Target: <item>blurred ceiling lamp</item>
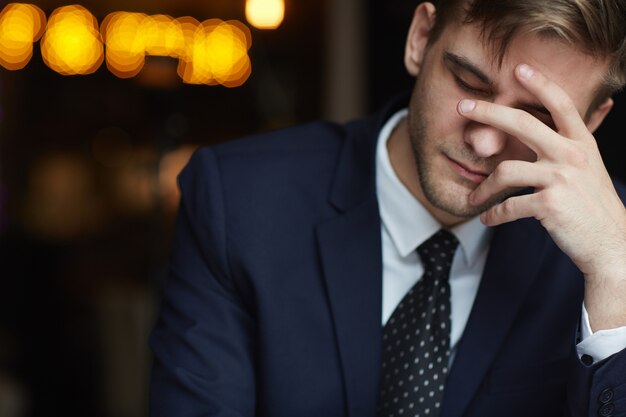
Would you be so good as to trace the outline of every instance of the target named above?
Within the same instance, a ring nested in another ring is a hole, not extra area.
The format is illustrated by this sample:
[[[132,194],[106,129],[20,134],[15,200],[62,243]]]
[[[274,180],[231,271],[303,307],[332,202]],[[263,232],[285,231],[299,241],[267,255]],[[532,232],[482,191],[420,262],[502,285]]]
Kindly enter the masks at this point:
[[[138,74],[143,67],[145,62],[145,40],[141,29],[145,20],[147,19],[147,15],[142,13],[115,12],[108,15],[101,24],[101,31],[106,47],[106,64],[108,69],[117,76],[121,78],[129,78]]]
[[[251,72],[251,63],[247,52],[251,45],[251,35],[246,26],[237,21],[229,21],[225,22],[218,19],[210,19],[200,24],[195,30],[192,41],[188,43],[186,53],[181,57],[178,72],[185,83],[192,84],[222,85],[228,87],[236,87],[242,85],[248,78]]]
[[[275,29],[280,26],[284,18],[285,10],[284,0],[247,0],[245,8],[246,19],[250,24],[259,29]]]
[[[45,25],[46,19],[44,12],[39,8],[30,4],[11,3],[6,5],[0,14],[0,65],[5,68],[11,70],[18,70],[24,68],[31,59],[33,51],[33,43],[39,39],[43,33]]]
[[[46,31],[41,41],[41,49],[44,62],[53,70],[63,75],[90,74],[97,70],[103,60],[103,47],[100,37],[97,20],[88,10],[81,6],[73,5],[58,8],[50,15]]]
[[[101,31],[107,48],[106,53],[106,59],[107,67],[116,75],[121,78],[128,78],[137,75],[144,65],[146,55],[170,57],[177,58],[184,54],[186,39],[182,24],[168,15],[157,15],[151,16],[141,13],[115,12],[106,17],[101,26]]]
[[[217,18],[201,23],[190,17],[184,17],[177,19],[164,15],[150,16],[138,13],[115,12],[107,16],[100,27],[106,46],[106,57],[107,67],[120,78],[128,78],[136,75],[143,69],[146,55],[170,57],[179,59],[178,73],[186,83],[193,84],[224,85],[230,87],[238,86],[247,80],[251,71],[251,65],[247,52],[251,44],[251,36],[247,27],[238,21],[223,22]]]
[[[120,78],[135,77],[144,68],[146,56],[170,57],[179,60],[178,73],[185,83],[192,84],[222,85],[228,87],[238,87],[248,79],[251,73],[251,62],[248,54],[252,41],[248,27],[235,19],[225,22],[219,19],[211,19],[201,23],[190,17],[175,18],[165,15],[149,15],[142,13],[114,12],[105,17],[99,31],[97,19],[84,7],[77,5],[66,6],[55,9],[50,16],[46,25],[46,18],[42,10],[33,5],[12,3],[4,8],[0,14],[0,65],[10,69],[22,69],[32,57],[34,42],[41,37],[41,53],[45,64],[62,75],[90,74],[96,71],[105,59],[104,47],[106,43],[106,64],[110,71]],[[255,19],[256,26],[265,28],[276,27],[281,23],[284,16],[284,0],[249,0],[246,9],[249,20]]]
[[[176,58],[182,55],[185,49],[185,38],[182,26],[180,22],[167,15],[153,15],[147,17],[142,24],[141,29],[145,44],[145,50],[147,55],[162,56],[167,56]]]

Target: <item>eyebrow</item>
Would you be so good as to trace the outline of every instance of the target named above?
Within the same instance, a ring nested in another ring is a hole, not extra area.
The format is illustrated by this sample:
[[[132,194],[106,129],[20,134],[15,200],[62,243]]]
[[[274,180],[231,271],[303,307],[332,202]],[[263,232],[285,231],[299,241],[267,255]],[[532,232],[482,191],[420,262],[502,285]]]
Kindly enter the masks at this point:
[[[483,72],[480,68],[464,56],[455,54],[449,51],[444,51],[444,59],[451,64],[469,72],[482,82],[490,86],[494,86],[494,83],[488,75]],[[534,104],[530,103],[525,106],[530,109],[549,116],[551,115],[550,111],[544,106],[540,104]]]
[[[471,73],[482,82],[489,85],[493,85],[493,81],[480,69],[466,57],[455,54],[449,51],[444,51],[444,59],[453,65],[461,68]]]

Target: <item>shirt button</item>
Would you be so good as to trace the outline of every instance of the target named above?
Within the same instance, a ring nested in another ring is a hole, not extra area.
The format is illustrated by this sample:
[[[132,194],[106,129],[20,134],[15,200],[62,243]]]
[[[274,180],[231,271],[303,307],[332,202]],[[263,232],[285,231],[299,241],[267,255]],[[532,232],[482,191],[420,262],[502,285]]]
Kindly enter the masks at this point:
[[[593,359],[590,355],[584,354],[583,356],[582,354],[581,360],[583,364],[589,366],[593,364]]]
[[[610,388],[605,388],[600,394],[598,398],[600,402],[600,403],[605,404],[609,403],[613,398],[614,396],[613,390]]]
[[[599,416],[604,417],[608,417],[611,415],[614,410],[614,404],[610,403],[608,404],[606,404],[600,408],[598,412]]]

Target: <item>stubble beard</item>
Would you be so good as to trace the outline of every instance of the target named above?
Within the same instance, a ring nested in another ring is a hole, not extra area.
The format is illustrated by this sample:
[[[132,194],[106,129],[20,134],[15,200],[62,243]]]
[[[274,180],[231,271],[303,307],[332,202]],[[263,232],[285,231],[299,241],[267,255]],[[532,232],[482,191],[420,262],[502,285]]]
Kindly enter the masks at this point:
[[[415,88],[411,102],[413,108],[409,115],[409,134],[417,170],[420,185],[425,198],[436,208],[454,216],[468,219],[478,215],[511,196],[517,193],[520,189],[513,189],[507,190],[494,196],[479,206],[470,205],[467,196],[477,185],[471,184],[467,179],[467,183],[455,182],[453,187],[447,188],[438,175],[431,159],[436,156],[435,152],[442,152],[437,145],[443,141],[427,137],[427,124],[421,104],[418,88]],[[485,165],[485,161],[481,164],[481,158],[472,153],[468,148],[449,150],[455,158],[478,165]],[[434,151],[429,155],[427,150],[429,143]],[[462,192],[457,191],[459,187],[463,188]]]

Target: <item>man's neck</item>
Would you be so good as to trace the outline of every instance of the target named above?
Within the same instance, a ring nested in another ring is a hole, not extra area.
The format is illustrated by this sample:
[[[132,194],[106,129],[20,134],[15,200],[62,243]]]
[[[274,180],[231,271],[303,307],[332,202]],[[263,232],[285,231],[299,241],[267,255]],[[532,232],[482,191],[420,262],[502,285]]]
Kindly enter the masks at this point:
[[[418,175],[417,165],[415,160],[413,148],[411,144],[408,119],[404,118],[393,131],[387,143],[387,148],[391,165],[398,178],[409,191],[426,209],[432,216],[444,226],[450,228],[468,220],[469,219],[454,216],[432,205],[423,192]]]

